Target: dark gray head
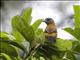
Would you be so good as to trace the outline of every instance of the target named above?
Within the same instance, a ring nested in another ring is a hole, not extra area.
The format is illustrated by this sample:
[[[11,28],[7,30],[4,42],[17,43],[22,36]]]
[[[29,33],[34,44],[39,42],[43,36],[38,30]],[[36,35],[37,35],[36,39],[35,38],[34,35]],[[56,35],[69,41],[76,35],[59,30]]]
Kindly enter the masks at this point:
[[[43,21],[47,24],[55,23],[54,22],[52,18],[51,18],[47,18]]]

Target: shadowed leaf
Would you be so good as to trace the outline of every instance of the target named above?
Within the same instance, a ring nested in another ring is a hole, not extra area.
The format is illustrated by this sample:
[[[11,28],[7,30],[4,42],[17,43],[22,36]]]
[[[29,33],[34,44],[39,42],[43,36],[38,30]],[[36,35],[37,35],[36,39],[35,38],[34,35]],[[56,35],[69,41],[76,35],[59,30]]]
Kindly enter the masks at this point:
[[[9,44],[4,42],[2,42],[0,41],[1,42],[0,47],[0,53],[5,53],[10,56],[17,57],[18,55],[18,54],[15,48]]]
[[[3,45],[8,44],[10,44],[21,49],[25,52],[26,52],[26,50],[24,46],[23,45],[16,42],[10,40],[6,40],[4,38],[0,39],[0,41],[2,43],[6,43]],[[3,44],[1,44],[1,45],[2,45]]]

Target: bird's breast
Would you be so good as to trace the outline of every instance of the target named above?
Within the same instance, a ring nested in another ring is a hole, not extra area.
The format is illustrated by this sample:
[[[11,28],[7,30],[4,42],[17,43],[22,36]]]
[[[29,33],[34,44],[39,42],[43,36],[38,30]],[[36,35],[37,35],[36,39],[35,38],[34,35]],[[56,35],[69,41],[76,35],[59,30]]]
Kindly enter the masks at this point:
[[[45,30],[45,32],[49,33],[50,34],[54,32],[57,32],[56,27],[54,24],[51,24],[47,25],[47,26]]]

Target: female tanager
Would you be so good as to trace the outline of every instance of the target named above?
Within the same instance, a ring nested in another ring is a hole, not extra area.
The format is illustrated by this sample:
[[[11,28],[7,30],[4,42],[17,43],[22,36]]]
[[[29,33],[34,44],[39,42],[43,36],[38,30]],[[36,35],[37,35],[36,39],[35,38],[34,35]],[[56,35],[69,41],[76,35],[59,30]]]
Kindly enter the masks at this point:
[[[53,19],[51,18],[47,18],[43,21],[47,24],[47,26],[44,32],[45,38],[46,38],[50,41],[48,42],[55,43],[56,42],[57,34],[57,29]]]

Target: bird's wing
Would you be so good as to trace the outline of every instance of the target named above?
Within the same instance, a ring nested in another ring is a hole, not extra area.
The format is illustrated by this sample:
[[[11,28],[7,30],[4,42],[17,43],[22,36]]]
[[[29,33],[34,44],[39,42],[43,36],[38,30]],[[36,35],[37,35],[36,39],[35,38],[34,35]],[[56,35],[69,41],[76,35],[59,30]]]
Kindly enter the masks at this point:
[[[50,33],[57,33],[57,30],[55,25],[51,24],[47,26],[45,30],[45,32]]]
[[[55,28],[47,28],[46,27],[45,32],[50,33],[57,33],[57,29]]]

